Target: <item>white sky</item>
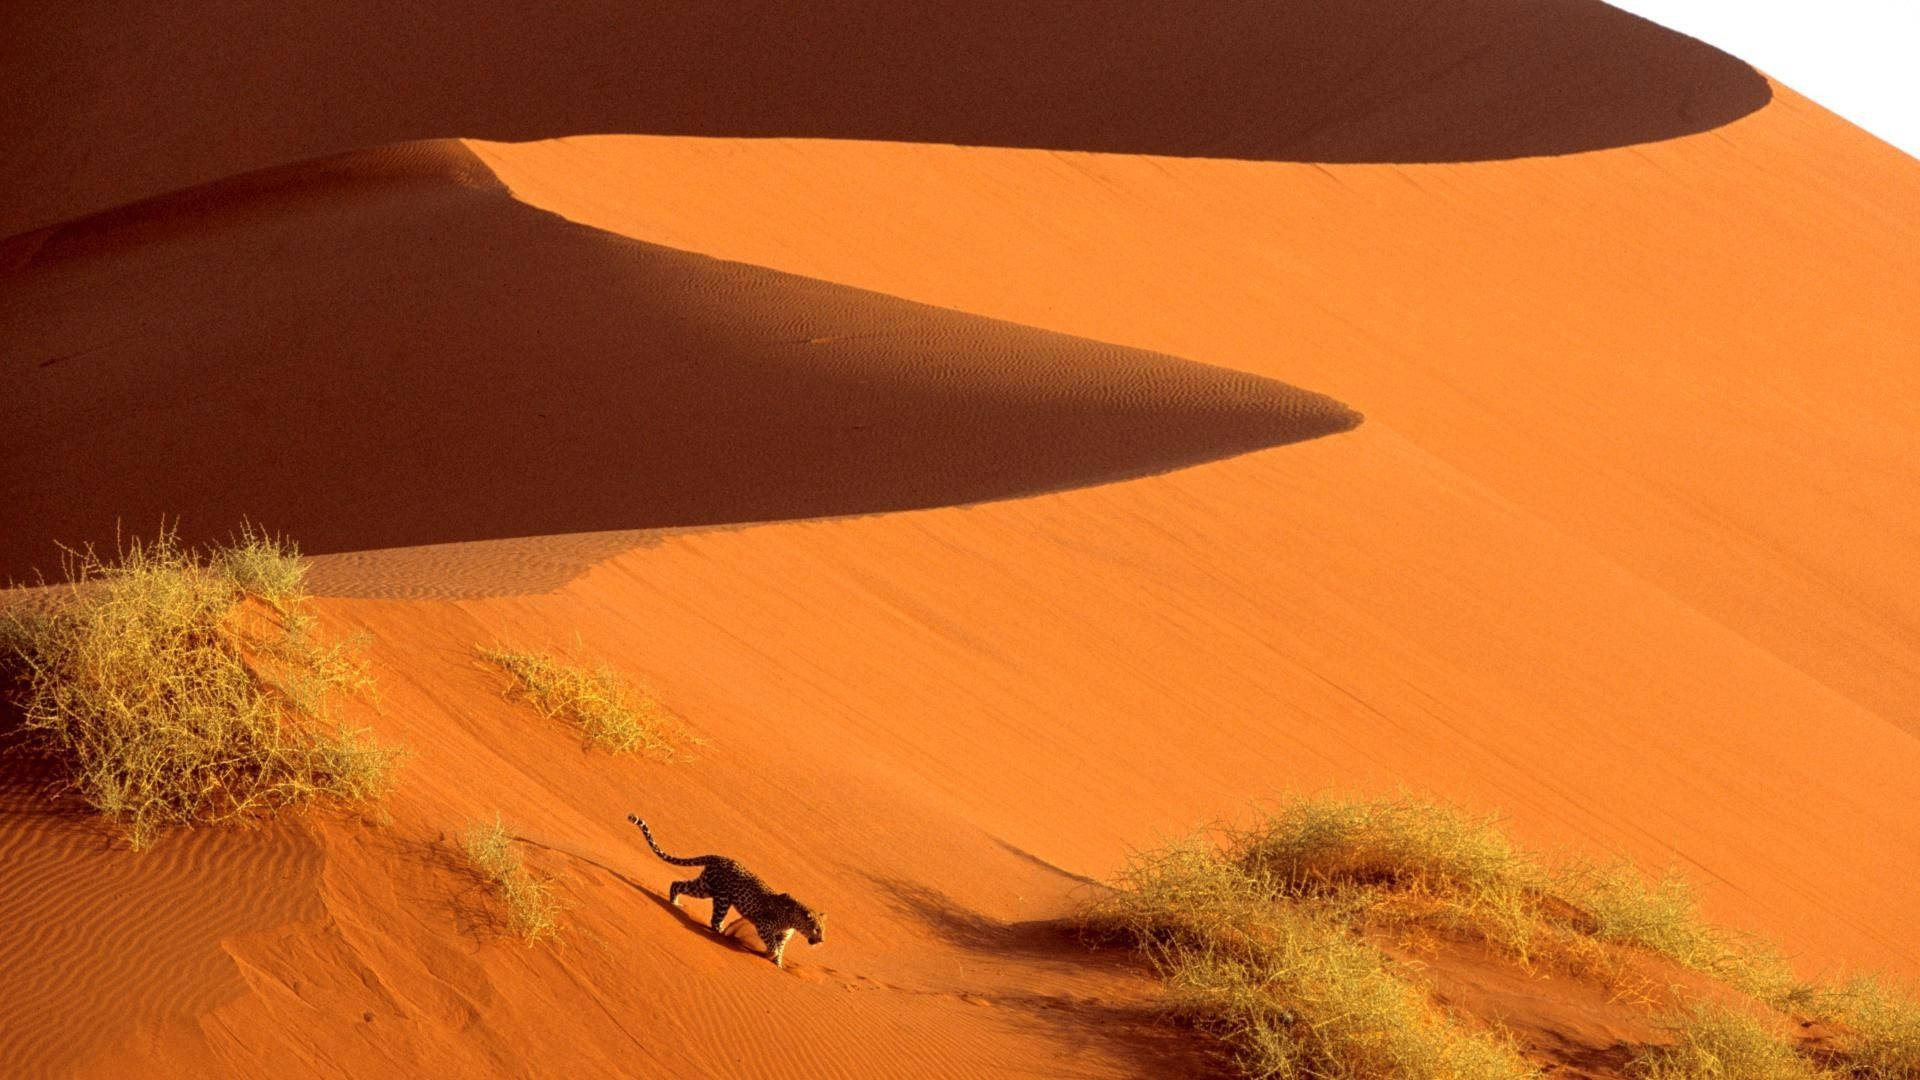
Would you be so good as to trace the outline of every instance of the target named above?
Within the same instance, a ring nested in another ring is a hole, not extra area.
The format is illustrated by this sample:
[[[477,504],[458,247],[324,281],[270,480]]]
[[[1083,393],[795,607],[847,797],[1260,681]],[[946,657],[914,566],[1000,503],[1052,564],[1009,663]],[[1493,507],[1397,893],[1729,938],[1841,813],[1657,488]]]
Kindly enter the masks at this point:
[[[1607,0],[1614,5],[1704,41],[1742,59],[1817,102],[1916,157],[1920,157],[1920,0]]]

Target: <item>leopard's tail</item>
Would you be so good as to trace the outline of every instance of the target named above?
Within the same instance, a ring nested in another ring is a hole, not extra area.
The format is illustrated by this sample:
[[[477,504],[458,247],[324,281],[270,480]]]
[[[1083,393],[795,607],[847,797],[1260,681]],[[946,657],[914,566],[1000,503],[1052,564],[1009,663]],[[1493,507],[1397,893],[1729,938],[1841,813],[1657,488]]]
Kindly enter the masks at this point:
[[[706,866],[717,860],[716,856],[704,856],[692,858],[681,858],[670,855],[660,848],[645,821],[630,812],[627,819],[640,828],[648,844],[657,856],[668,863],[687,866]]]

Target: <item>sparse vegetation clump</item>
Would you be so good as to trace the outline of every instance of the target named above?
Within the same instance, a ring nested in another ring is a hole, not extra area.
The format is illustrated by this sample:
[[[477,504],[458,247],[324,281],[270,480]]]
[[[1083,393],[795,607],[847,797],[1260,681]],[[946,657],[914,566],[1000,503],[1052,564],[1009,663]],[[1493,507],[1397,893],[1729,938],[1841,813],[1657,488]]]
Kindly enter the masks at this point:
[[[512,838],[497,815],[492,823],[477,823],[468,829],[462,841],[468,859],[506,905],[510,929],[529,944],[557,937],[559,929],[559,907],[549,883],[531,875],[512,846]]]
[[[1651,882],[1631,865],[1549,864],[1512,844],[1493,817],[1478,817],[1420,800],[1402,798],[1367,801],[1292,801],[1254,829],[1230,834],[1227,858],[1245,872],[1272,878],[1277,896],[1312,900],[1350,912],[1355,924],[1373,930],[1412,928],[1487,942],[1527,965],[1540,960],[1582,970],[1602,961],[1601,945],[1629,946],[1649,951],[1778,1005],[1804,998],[1808,987],[1795,981],[1785,960],[1761,945],[1720,929],[1702,919],[1687,881],[1673,873]]]
[[[1412,800],[1344,802],[1302,800],[1286,804],[1257,829],[1231,834],[1227,858],[1241,873],[1271,882],[1275,895],[1318,903],[1376,927],[1411,924],[1480,937],[1526,959],[1539,945],[1535,898],[1544,890],[1545,876],[1536,862],[1512,845],[1491,819],[1472,818],[1447,808]]]
[[[604,662],[577,662],[551,654],[495,646],[479,648],[479,656],[513,677],[517,694],[547,717],[565,719],[579,727],[590,745],[597,745],[615,753],[637,752],[662,760],[674,760],[684,755],[686,746],[699,742],[671,712],[644,688],[630,682]]]
[[[1811,994],[1816,1013],[1832,1030],[1831,1036],[1804,1046],[1787,1033],[1784,1018],[1735,1009],[1724,1004],[1693,1004],[1668,1017],[1663,1025],[1673,1037],[1672,1044],[1645,1048],[1635,1059],[1630,1070],[1636,1080],[1920,1080],[1920,1004],[1877,979],[1865,977]]]
[[[1691,885],[1675,871],[1651,880],[1627,863],[1601,867],[1574,864],[1560,869],[1553,877],[1551,893],[1565,900],[1579,916],[1578,930],[1594,941],[1640,948],[1723,982],[1776,1008],[1809,1008],[1814,1000],[1814,987],[1796,977],[1787,959],[1765,943],[1715,927],[1702,917]]]
[[[1723,1005],[1694,1005],[1674,1016],[1665,1024],[1674,1040],[1672,1044],[1647,1048],[1634,1061],[1629,1070],[1639,1080],[1838,1080],[1799,1052],[1794,1041],[1753,1014]]]
[[[304,589],[307,566],[293,542],[243,523],[240,534],[233,543],[215,549],[210,562],[215,572],[246,594],[260,599],[278,611],[286,611],[307,597]]]
[[[1091,904],[1082,923],[1097,938],[1118,937],[1140,945],[1167,983],[1171,1013],[1219,1037],[1246,1075],[1263,1078],[1506,1078],[1533,1077],[1536,1073],[1503,1038],[1462,1025],[1432,1006],[1424,990],[1397,968],[1387,954],[1354,932],[1355,895],[1338,883],[1349,878],[1387,881],[1379,855],[1350,842],[1374,830],[1363,815],[1322,814],[1323,806],[1299,804],[1275,830],[1234,836],[1224,850],[1194,840],[1136,859],[1123,873],[1116,890]]]
[[[1536,1072],[1499,1037],[1468,1029],[1432,1007],[1424,991],[1398,971],[1386,954],[1353,933],[1342,906],[1313,901],[1277,902],[1287,885],[1285,878],[1190,842],[1135,862],[1123,875],[1118,890],[1097,902],[1085,916],[1085,927],[1100,937],[1120,936],[1141,945],[1167,983],[1171,1013],[1219,1037],[1247,1075],[1264,1078],[1490,1078],[1531,1078]]]
[[[1821,997],[1826,1016],[1840,1031],[1830,1052],[1839,1075],[1855,1080],[1920,1080],[1920,1002],[1878,978],[1860,977]]]
[[[1684,1008],[1667,1023],[1674,1043],[1647,1048],[1633,1067],[1648,1080],[1839,1077],[1867,1080],[1920,1080],[1920,1007],[1872,981],[1824,992],[1797,981],[1779,953],[1704,922],[1684,881],[1674,876],[1649,881],[1630,865],[1551,864],[1511,844],[1494,820],[1406,798],[1366,801],[1298,800],[1287,802],[1251,829],[1226,829],[1134,858],[1111,891],[1093,900],[1082,914],[1082,927],[1097,941],[1123,940],[1141,949],[1167,984],[1169,1011],[1220,1037],[1247,1076],[1267,1078],[1445,1078],[1538,1076],[1510,1041],[1437,1008],[1415,965],[1395,961],[1386,946],[1455,940],[1489,946],[1525,969],[1545,965],[1607,981],[1621,975],[1634,952],[1656,955],[1714,979],[1754,1002],[1750,1013],[1708,1005]],[[1826,1019],[1837,1034],[1819,1045],[1802,1045],[1789,1034],[1793,1016]]]
[[[0,608],[0,660],[8,695],[19,708],[24,748],[57,760],[73,790],[92,807],[123,822],[135,849],[148,847],[167,826],[226,820],[319,797],[356,801],[377,798],[388,786],[396,754],[340,721],[334,705],[343,694],[370,689],[370,680],[347,645],[319,642],[300,587],[304,569],[293,546],[251,531],[202,559],[164,530],[152,543],[133,542],[110,563],[87,550],[70,554],[68,583],[22,594]]]

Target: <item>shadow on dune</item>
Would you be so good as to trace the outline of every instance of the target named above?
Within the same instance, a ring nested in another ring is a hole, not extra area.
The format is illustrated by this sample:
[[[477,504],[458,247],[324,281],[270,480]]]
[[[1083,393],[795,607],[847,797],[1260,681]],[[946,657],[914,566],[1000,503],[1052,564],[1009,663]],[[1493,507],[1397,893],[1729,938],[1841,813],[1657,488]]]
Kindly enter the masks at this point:
[[[970,993],[983,1003],[1003,1008],[1077,1049],[1101,1046],[1120,1049],[1124,1059],[1153,1063],[1152,1074],[1200,1077],[1237,1075],[1205,1041],[1196,1039],[1168,1022],[1165,1012],[1151,1001],[1132,1002],[1036,993],[1021,987]],[[1069,919],[1002,922],[961,905],[940,891],[909,880],[868,876],[873,885],[898,913],[919,925],[945,944],[983,958],[1017,957],[1027,965],[1046,964],[1068,972],[1095,968],[1139,974],[1144,966],[1136,955],[1122,950],[1093,951],[1082,942]]]
[[[1267,379],[912,303],[887,296],[617,238],[515,202],[459,144],[419,144],[271,171],[52,230],[0,299],[0,322],[17,328],[0,372],[0,575],[18,577],[55,561],[51,542],[111,541],[116,520],[148,533],[163,517],[182,517],[187,540],[221,537],[245,516],[291,534],[313,553],[550,534],[787,519],[969,503],[1132,477],[1350,429],[1360,418],[1338,402]]]
[[[946,944],[968,951],[1020,956],[1034,960],[1054,960],[1071,967],[1100,966],[1136,967],[1124,954],[1095,952],[1082,943],[1072,922],[1066,919],[1029,920],[1005,923],[965,907],[938,890],[911,880],[869,876],[871,883],[895,911],[915,922]]]
[[[994,844],[1010,854],[1029,864],[1083,886],[1097,890],[1109,889],[1107,884],[1091,877],[1068,870],[998,837],[990,837]]]
[[[34,102],[15,119],[0,177],[19,205],[0,222],[2,235],[238,173],[372,145],[452,136],[514,141],[593,133],[855,139],[1325,163],[1466,161],[1567,153],[1664,139],[1710,129],[1750,113],[1771,99],[1767,81],[1741,60],[1595,0],[1197,0],[1171,5],[1095,0],[902,3],[897,0],[638,4],[623,0],[570,0],[549,4],[465,0],[399,5],[366,2],[293,8],[234,0],[128,9],[101,1],[11,13],[0,30],[0,99]]]
[[[766,957],[766,945],[759,937],[756,927],[737,913],[731,913],[721,932],[715,933],[711,928],[709,902],[702,900],[699,912],[689,910],[691,903],[687,907],[676,906],[663,896],[636,886],[636,890],[671,917],[685,930],[713,943],[717,946],[758,957]]]
[[[91,825],[101,834],[103,845],[115,837],[99,817],[73,795],[70,784],[70,766],[45,749],[26,728],[24,711],[11,694],[16,673],[0,663],[0,823],[10,815],[28,813],[48,813],[68,819],[79,829]]]

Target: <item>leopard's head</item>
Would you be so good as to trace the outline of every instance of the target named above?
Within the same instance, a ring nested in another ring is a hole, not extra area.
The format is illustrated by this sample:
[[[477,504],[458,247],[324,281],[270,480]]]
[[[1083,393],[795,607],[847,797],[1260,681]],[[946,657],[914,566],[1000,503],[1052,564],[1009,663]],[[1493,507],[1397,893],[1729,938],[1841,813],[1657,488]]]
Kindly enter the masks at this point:
[[[802,905],[797,905],[802,916],[802,930],[810,945],[820,945],[824,939],[824,928],[823,924],[824,916],[811,910]]]

